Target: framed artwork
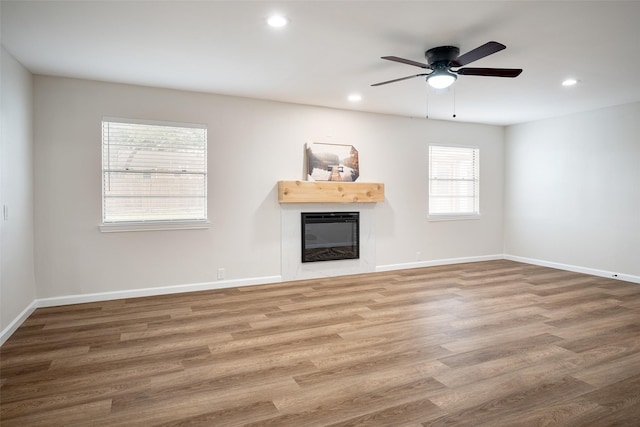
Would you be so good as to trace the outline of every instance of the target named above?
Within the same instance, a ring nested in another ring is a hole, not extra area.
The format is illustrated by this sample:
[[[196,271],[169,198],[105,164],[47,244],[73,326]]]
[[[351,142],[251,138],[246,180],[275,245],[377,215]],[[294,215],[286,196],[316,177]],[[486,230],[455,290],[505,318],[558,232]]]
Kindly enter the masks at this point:
[[[320,143],[307,144],[307,163],[308,179],[315,181],[334,181],[353,182],[357,180],[359,176],[359,162],[357,149],[351,145]]]

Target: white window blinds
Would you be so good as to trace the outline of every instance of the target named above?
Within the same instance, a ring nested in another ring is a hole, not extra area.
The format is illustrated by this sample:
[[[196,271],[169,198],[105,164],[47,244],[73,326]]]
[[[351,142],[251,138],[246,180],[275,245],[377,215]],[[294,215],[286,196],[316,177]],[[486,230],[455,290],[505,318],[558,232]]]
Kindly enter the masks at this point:
[[[456,216],[479,215],[479,148],[429,145],[429,215]]]
[[[206,221],[207,195],[207,131],[205,126],[146,122],[104,118],[102,124],[103,219],[103,223],[160,221]]]

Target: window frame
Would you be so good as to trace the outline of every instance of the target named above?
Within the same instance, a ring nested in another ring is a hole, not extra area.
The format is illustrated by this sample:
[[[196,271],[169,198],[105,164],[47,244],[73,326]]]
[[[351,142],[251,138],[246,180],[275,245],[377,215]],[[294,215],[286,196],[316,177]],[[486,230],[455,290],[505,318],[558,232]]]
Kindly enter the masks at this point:
[[[480,147],[477,145],[469,145],[442,143],[430,143],[428,146],[428,175],[427,214],[428,221],[445,221],[468,220],[476,220],[481,218],[480,201]],[[457,212],[431,213],[431,207],[432,203],[431,198],[433,177],[432,176],[432,147],[453,148],[475,150],[475,166],[474,164],[475,174],[473,180],[475,188],[474,203],[474,212]]]
[[[208,217],[208,142],[207,125],[201,124],[180,122],[137,119],[116,117],[104,116],[101,121],[101,222],[98,229],[102,232],[150,231],[157,230],[171,230],[204,229],[210,228],[210,223]],[[204,129],[204,218],[200,219],[143,219],[127,221],[105,221],[105,180],[106,174],[104,160],[104,128],[105,122],[139,125],[162,126],[184,128]]]

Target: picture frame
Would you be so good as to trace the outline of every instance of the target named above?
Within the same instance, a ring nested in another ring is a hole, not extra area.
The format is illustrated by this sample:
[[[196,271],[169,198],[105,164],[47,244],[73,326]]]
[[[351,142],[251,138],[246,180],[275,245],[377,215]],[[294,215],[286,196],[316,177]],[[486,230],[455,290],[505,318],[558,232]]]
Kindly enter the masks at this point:
[[[324,181],[355,182],[359,176],[359,158],[358,151],[353,145],[343,144],[319,143],[311,143],[306,146],[307,160],[307,178],[311,181]]]

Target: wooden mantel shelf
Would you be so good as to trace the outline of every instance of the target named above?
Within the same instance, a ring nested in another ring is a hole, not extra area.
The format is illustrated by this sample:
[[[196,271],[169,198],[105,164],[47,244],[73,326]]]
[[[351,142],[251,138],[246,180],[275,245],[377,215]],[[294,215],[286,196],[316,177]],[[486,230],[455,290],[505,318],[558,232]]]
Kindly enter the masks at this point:
[[[278,181],[278,201],[281,203],[363,203],[384,202],[384,184],[379,183],[344,182],[323,181]]]

